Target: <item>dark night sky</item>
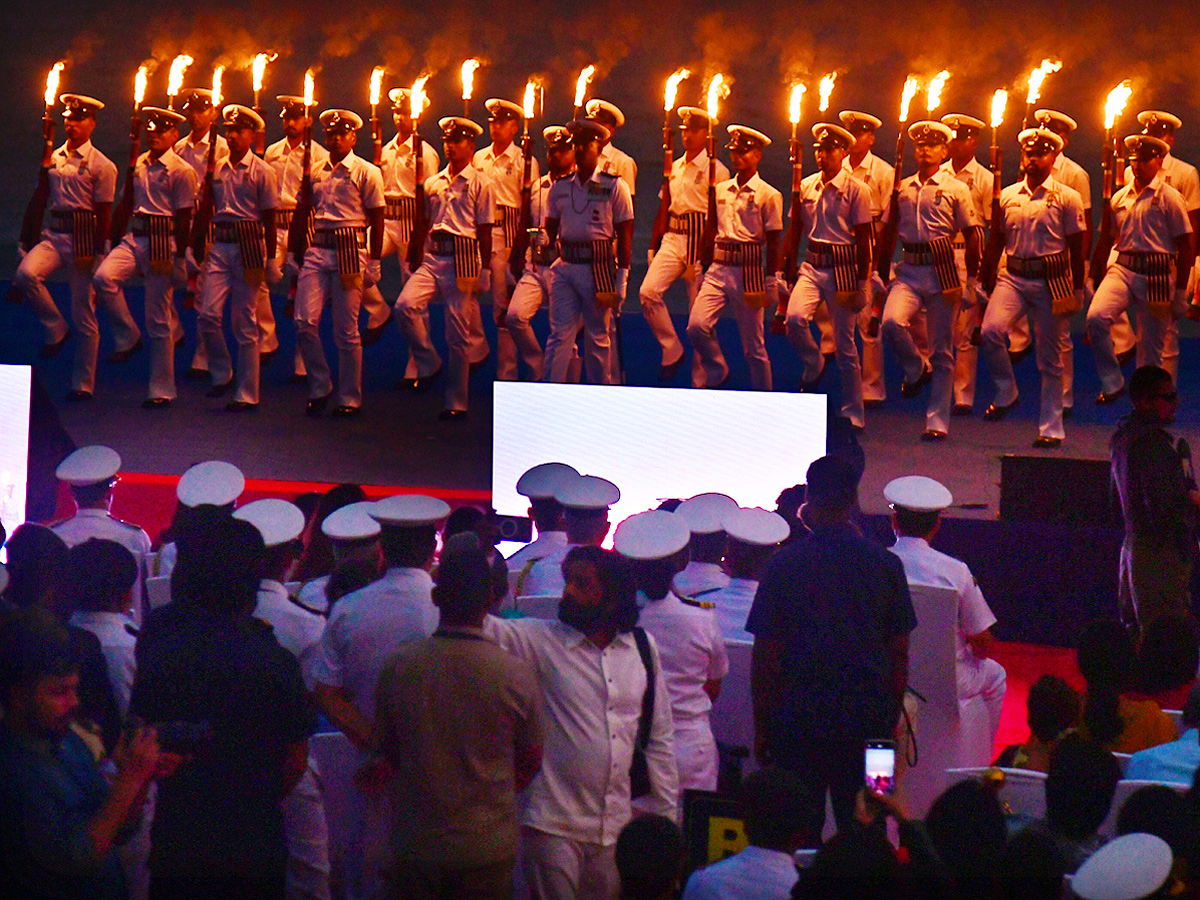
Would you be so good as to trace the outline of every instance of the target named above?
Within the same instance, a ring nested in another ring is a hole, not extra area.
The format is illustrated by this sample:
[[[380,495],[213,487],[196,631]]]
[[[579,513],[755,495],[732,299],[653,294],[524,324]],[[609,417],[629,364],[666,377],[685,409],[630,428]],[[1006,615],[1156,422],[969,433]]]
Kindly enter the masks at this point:
[[[162,66],[150,83],[148,103],[163,103],[169,59],[184,49],[197,59],[185,83],[204,87],[215,63],[228,63],[224,90],[229,101],[252,102],[248,62],[257,50],[275,49],[281,56],[268,67],[264,98],[300,91],[304,69],[318,66],[317,104],[347,106],[367,114],[367,80],[374,64],[389,67],[385,87],[408,83],[431,70],[429,120],[460,111],[458,66],[470,55],[487,62],[477,74],[474,113],[482,119],[482,100],[495,94],[519,100],[526,77],[537,73],[547,84],[545,124],[569,117],[575,75],[589,61],[599,68],[589,96],[603,96],[621,105],[630,120],[616,141],[639,162],[639,232],[648,232],[661,158],[662,92],[667,74],[684,65],[695,74],[680,87],[678,103],[699,103],[708,76],[719,70],[735,80],[720,119],[748,123],[777,139],[763,163],[764,175],[779,188],[787,187],[787,97],[794,78],[809,83],[803,117],[806,126],[817,120],[815,80],[830,70],[839,71],[830,112],[854,106],[884,118],[878,149],[891,160],[901,87],[908,72],[926,79],[944,67],[952,72],[938,114],[958,110],[986,119],[991,93],[1002,86],[1012,92],[1001,140],[1008,153],[1005,182],[1013,180],[1012,149],[1023,106],[1026,74],[1046,55],[1062,59],[1065,68],[1047,79],[1040,103],[1067,111],[1081,123],[1069,152],[1091,172],[1098,203],[1103,98],[1121,79],[1132,78],[1134,90],[1124,130],[1134,129],[1133,113],[1147,107],[1171,109],[1186,122],[1175,151],[1183,160],[1200,161],[1200,34],[1193,3],[1067,2],[1049,5],[957,1],[907,5],[893,2],[737,3],[695,2],[529,2],[397,4],[334,3],[192,2],[185,8],[142,2],[65,2],[10,5],[2,15],[9,46],[0,62],[0,80],[10,95],[7,126],[0,134],[0,244],[14,241],[40,158],[40,102],[46,72],[57,59],[68,59],[61,90],[93,94],[108,103],[94,140],[121,167],[126,156],[133,73],[149,57]],[[914,119],[924,109],[923,95],[913,102]],[[271,115],[268,139],[280,136]],[[1131,11],[1143,21],[1127,26]],[[370,154],[365,136],[358,150]]]

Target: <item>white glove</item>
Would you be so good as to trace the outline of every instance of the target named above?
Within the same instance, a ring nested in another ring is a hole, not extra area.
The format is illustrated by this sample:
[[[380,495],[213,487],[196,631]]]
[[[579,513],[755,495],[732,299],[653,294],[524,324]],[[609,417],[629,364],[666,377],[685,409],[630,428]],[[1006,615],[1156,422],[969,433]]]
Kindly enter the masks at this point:
[[[973,276],[969,276],[962,288],[962,302],[964,307],[970,307],[975,304],[977,297],[977,279]]]
[[[856,311],[860,311],[870,305],[872,297],[870,279],[863,279],[858,281],[855,307]]]
[[[300,267],[292,253],[289,252],[285,254],[284,271],[294,277],[298,275]]]
[[[183,289],[187,287],[188,282],[187,265],[187,259],[183,256],[175,256],[173,262],[173,266],[171,278],[172,284],[177,288]]]
[[[381,261],[378,259],[370,259],[363,271],[363,278],[364,286],[369,287],[376,285],[381,279]]]
[[[188,247],[185,252],[186,268],[187,273],[198,273],[201,267],[196,263],[194,253],[192,248]]]
[[[265,269],[265,277],[268,285],[274,285],[279,283],[282,279],[282,271],[276,259],[272,258],[266,262]]]
[[[629,273],[629,268],[618,268],[616,272],[615,287],[615,291],[623,302],[626,298]]]
[[[491,289],[491,273],[490,269],[486,267],[482,267],[478,275],[477,286],[479,293],[488,293]]]
[[[647,253],[647,266],[651,265],[655,256],[655,252],[652,248],[648,248]]]
[[[764,283],[764,290],[769,302],[777,302],[780,295],[782,277],[780,273],[765,276]]]
[[[1189,293],[1185,285],[1184,287],[1177,287],[1174,293],[1173,306],[1172,310],[1174,318],[1181,318],[1187,313],[1190,301]]]
[[[877,269],[871,273],[871,278],[870,278],[873,295],[886,294],[887,289]]]

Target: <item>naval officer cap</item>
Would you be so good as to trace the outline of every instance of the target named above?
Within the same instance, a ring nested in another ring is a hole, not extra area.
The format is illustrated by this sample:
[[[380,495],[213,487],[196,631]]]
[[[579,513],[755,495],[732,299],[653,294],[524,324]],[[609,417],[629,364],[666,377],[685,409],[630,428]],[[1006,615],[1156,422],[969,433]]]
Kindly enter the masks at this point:
[[[542,133],[549,149],[564,149],[571,146],[572,142],[572,138],[571,133],[566,126],[558,125],[554,125],[544,128]]]
[[[246,129],[251,129],[255,131],[265,130],[265,121],[252,109],[240,104],[228,104],[222,110],[222,118],[225,128]]]
[[[844,110],[839,113],[839,119],[843,126],[853,134],[857,135],[867,131],[874,131],[882,125],[882,121],[878,117],[861,111],[851,110]]]
[[[141,113],[145,120],[145,130],[150,133],[164,132],[173,128],[178,129],[179,125],[185,121],[185,117],[171,110],[150,106],[142,107]]]
[[[225,461],[206,461],[190,467],[181,477],[178,483],[176,493],[178,501],[185,506],[192,507],[203,505],[225,506],[234,503],[245,489],[245,479],[243,473],[235,466]]]
[[[59,99],[64,105],[63,116],[67,119],[75,120],[89,118],[94,118],[96,113],[104,108],[105,104],[97,99],[84,95],[72,93],[66,93],[61,95]]]
[[[593,99],[588,101],[585,108],[587,116],[593,119],[597,119],[611,129],[622,127],[625,123],[625,116],[619,107],[608,101],[600,99]]]
[[[417,527],[434,525],[449,516],[451,509],[445,501],[431,496],[415,494],[391,496],[376,502],[370,510],[370,515],[384,527]]]
[[[393,111],[406,115],[410,115],[411,99],[411,89],[398,87],[389,90],[388,97],[393,107]]]
[[[683,501],[676,509],[674,514],[680,516],[688,525],[691,532],[695,534],[712,534],[723,530],[722,521],[725,514],[739,508],[737,503],[733,498],[720,493],[710,492],[696,495]]]
[[[1018,134],[1018,142],[1022,148],[1028,151],[1043,152],[1060,152],[1064,145],[1063,139],[1052,131],[1043,127],[1024,129]]]
[[[1168,844],[1162,838],[1145,833],[1135,832],[1117,838],[1100,848],[1085,861],[1072,878],[1070,891],[1082,900],[1140,900],[1158,895],[1170,876],[1173,862],[1173,854]]]
[[[523,119],[523,108],[514,102],[499,98],[490,98],[485,103],[485,107],[488,113],[488,121],[513,121]]]
[[[361,129],[363,125],[362,117],[352,111],[344,109],[328,109],[320,114],[319,121],[327,133],[334,134],[342,134]]]
[[[534,466],[521,475],[516,484],[516,492],[533,500],[553,498],[557,487],[566,479],[579,477],[579,473],[572,467],[562,462],[548,462]]]
[[[567,509],[585,511],[602,511],[619,501],[621,495],[617,486],[610,481],[597,476],[583,475],[573,478],[568,476],[555,488],[554,499]]]
[[[727,145],[728,150],[736,152],[747,152],[755,150],[760,150],[771,144],[771,139],[761,132],[747,126],[736,124],[732,124],[726,127],[730,138]]]
[[[678,108],[677,113],[681,120],[680,129],[696,128],[707,129],[710,127],[710,118],[707,111],[698,107],[685,105]]]
[[[757,546],[773,546],[780,543],[790,535],[790,527],[785,519],[775,512],[758,508],[737,508],[724,513],[721,522],[722,528],[731,539],[745,544]]]
[[[576,119],[566,125],[571,135],[573,143],[577,145],[584,144],[594,141],[606,141],[612,133],[605,125],[592,119]]]
[[[304,117],[306,114],[306,105],[302,96],[292,95],[277,95],[275,100],[281,104],[280,118],[287,118]]]
[[[678,553],[689,544],[690,533],[687,523],[676,514],[662,510],[653,510],[631,516],[620,523],[615,532],[613,545],[616,552],[630,560],[655,560],[664,559]]]
[[[1034,121],[1038,124],[1058,134],[1068,134],[1076,130],[1078,126],[1077,122],[1071,117],[1064,113],[1056,110],[1043,108],[1035,110]]]
[[[111,448],[103,445],[87,445],[76,450],[65,458],[58,466],[55,474],[58,479],[70,485],[82,487],[113,481],[121,465],[121,459],[118,453]]]
[[[249,522],[259,531],[267,548],[277,547],[297,539],[304,530],[305,522],[304,514],[294,503],[278,498],[265,498],[249,503],[235,511],[233,518]]]
[[[212,89],[202,88],[186,88],[179,93],[182,100],[180,109],[189,112],[202,112],[214,107]]]
[[[455,141],[466,140],[473,141],[483,133],[483,128],[472,120],[464,117],[453,116],[440,119],[438,125],[442,129],[444,141]]]
[[[328,515],[323,521],[321,527],[322,533],[332,541],[346,542],[365,541],[378,537],[381,531],[380,523],[369,514],[375,503],[370,501],[359,501],[339,508]]]
[[[951,129],[953,138],[966,138],[978,134],[986,126],[983,121],[975,117],[959,113],[953,113],[942,116],[940,122]]]
[[[912,475],[895,478],[884,487],[884,497],[893,508],[901,508],[916,512],[939,512],[949,507],[953,501],[952,493],[942,484],[936,480],[925,476]]]
[[[953,132],[949,126],[937,121],[929,120],[921,120],[910,125],[908,129],[908,136],[916,145],[931,145],[946,144],[953,136]]]
[[[1182,126],[1182,121],[1176,116],[1168,112],[1159,110],[1147,110],[1139,113],[1137,119],[1144,127],[1145,133],[1160,136],[1164,134],[1172,134]]]
[[[1169,145],[1163,139],[1147,134],[1137,134],[1124,137],[1124,144],[1131,153],[1133,158],[1144,160],[1156,157],[1164,157],[1170,150]]]
[[[813,125],[811,131],[815,141],[814,146],[819,149],[829,149],[837,147],[847,150],[854,142],[854,137],[849,131],[839,125],[831,123],[818,123]]]

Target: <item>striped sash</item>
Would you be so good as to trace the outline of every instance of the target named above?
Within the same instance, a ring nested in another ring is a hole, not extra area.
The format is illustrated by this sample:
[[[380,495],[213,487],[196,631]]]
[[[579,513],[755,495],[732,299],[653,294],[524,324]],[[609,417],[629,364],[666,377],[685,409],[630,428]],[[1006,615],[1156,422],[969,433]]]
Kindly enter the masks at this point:
[[[1118,253],[1118,263],[1136,273],[1145,276],[1147,280],[1147,305],[1152,314],[1160,318],[1172,318],[1172,303],[1171,288],[1175,265],[1175,256],[1168,253],[1148,253]]]
[[[81,270],[90,269],[96,253],[95,241],[96,217],[92,210],[84,209],[68,209],[66,210],[52,210],[50,214],[51,220],[50,231],[58,233],[67,233],[72,235],[73,248],[75,267]]]
[[[247,284],[254,285],[261,283],[265,273],[266,248],[264,226],[260,220],[234,220],[213,222],[214,243],[238,244],[244,275]]]
[[[157,275],[168,275],[172,273],[174,244],[173,238],[174,220],[172,216],[167,216],[138,213],[132,218],[130,230],[135,237],[145,237],[149,241],[150,273]]]
[[[433,255],[441,257],[453,257],[457,284],[460,292],[474,294],[477,290],[478,277],[481,267],[479,244],[477,238],[458,235],[439,230],[429,233],[429,252]]]
[[[343,226],[330,229],[324,228],[316,230],[313,239],[313,246],[323,249],[334,250],[336,254],[339,275],[344,289],[349,289],[361,286],[361,252],[366,246],[366,229],[362,226]]]
[[[684,234],[687,239],[686,261],[690,265],[699,262],[706,216],[705,212],[692,212],[679,215],[673,213],[669,213],[669,233]]]
[[[1069,251],[1065,249],[1054,254],[1044,257],[1046,268],[1046,278],[1052,298],[1056,301],[1056,308],[1061,301],[1069,299],[1073,302],[1074,296],[1074,287],[1070,264]]]
[[[592,255],[591,266],[595,287],[596,303],[606,309],[617,309],[622,301],[616,290],[616,263],[614,251],[614,243],[612,238],[602,238],[591,241]]]
[[[277,230],[284,233],[284,241],[286,244],[286,233],[289,229],[295,212],[294,208],[288,209],[277,209],[275,214]],[[308,220],[307,243],[312,245],[315,237],[315,224],[313,210],[310,208]]]
[[[944,294],[962,289],[961,283],[952,243],[952,239],[949,235],[930,240],[929,245],[933,260],[933,264],[941,290]],[[947,297],[948,302],[957,302],[960,298],[959,294],[952,297]]]
[[[520,223],[520,208],[497,205],[497,212],[500,217],[495,226],[503,229],[505,240],[505,246],[512,247],[515,242]]]
[[[761,304],[756,305],[755,300],[759,300],[764,296],[765,284],[762,260],[762,245],[757,242],[743,242],[719,240],[714,249],[714,262],[723,265],[739,266],[742,268],[744,297],[752,308],[761,308]]]
[[[837,244],[822,242],[810,242],[806,256],[806,262],[818,269],[833,269],[835,277],[835,288],[838,293],[857,291],[857,248],[855,244]]]
[[[401,242],[406,243],[410,240],[415,216],[416,202],[415,197],[387,197],[385,201],[385,220],[398,223]]]

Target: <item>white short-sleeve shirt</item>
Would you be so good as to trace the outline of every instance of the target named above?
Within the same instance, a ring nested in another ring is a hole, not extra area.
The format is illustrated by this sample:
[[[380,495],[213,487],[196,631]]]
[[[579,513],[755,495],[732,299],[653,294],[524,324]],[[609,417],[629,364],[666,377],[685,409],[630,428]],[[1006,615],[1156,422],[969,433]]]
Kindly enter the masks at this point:
[[[57,148],[52,155],[49,176],[50,191],[48,207],[53,210],[82,209],[94,209],[95,205],[114,202],[117,168],[108,158],[94,147],[89,140],[75,149],[69,150],[66,143]]]
[[[196,194],[196,176],[191,166],[184,162],[173,150],[168,149],[156,160],[151,160],[149,150],[140,156],[135,170],[134,187],[134,212],[142,214],[164,216],[172,216],[177,211],[194,208]]]
[[[767,232],[783,230],[783,205],[781,192],[769,185],[756,173],[743,185],[739,186],[737,178],[730,178],[716,186],[718,239],[742,242],[764,242]]]
[[[328,158],[318,166],[312,166],[314,219],[317,224],[325,223],[329,226],[363,226],[367,224],[367,211],[385,207],[382,176],[377,167],[351,152],[336,165]]]
[[[872,223],[870,189],[843,169],[828,182],[823,181],[823,173],[817,172],[802,180],[800,193],[803,229],[809,240],[837,244],[851,244],[856,242],[855,226]]]
[[[720,632],[714,611],[685,603],[669,590],[665,598],[647,602],[644,595],[638,595],[642,608],[638,624],[649,632],[657,642],[671,702],[672,714],[676,727],[684,727],[691,720],[707,717],[713,703],[703,688],[707,682],[722,679],[728,672],[729,667],[724,638]]]
[[[916,174],[902,181],[898,195],[899,220],[897,233],[902,241],[908,243],[925,243],[941,238],[949,238],[979,223],[975,208],[967,186],[942,167],[923,183]]]
[[[286,137],[268,146],[264,154],[264,160],[276,171],[279,196],[279,209],[295,209],[297,197],[302,179],[304,146],[302,141],[292,148]],[[329,157],[327,149],[315,143],[311,145],[310,170],[325,163]]]
[[[1066,238],[1085,230],[1082,202],[1078,193],[1073,189],[1056,181],[1051,175],[1040,185],[1031,191],[1025,179],[1004,188],[1001,197],[1001,211],[1004,218],[1007,256],[1023,258],[1040,257],[1058,253],[1066,249]]]
[[[1192,228],[1184,199],[1176,189],[1165,183],[1159,175],[1139,193],[1132,181],[1112,195],[1111,205],[1116,235],[1115,246],[1118,252],[1131,252],[1176,253],[1175,238],[1191,232]]]
[[[496,216],[494,193],[491,179],[471,165],[467,165],[456,175],[451,175],[449,165],[426,181],[425,190],[429,226],[431,230],[438,230],[461,236],[475,238],[478,226],[494,226]]]
[[[416,155],[414,151],[415,134],[401,144],[397,136],[382,147],[380,167],[384,183],[384,192],[386,197],[414,197],[416,180]],[[422,183],[440,170],[440,161],[436,149],[428,142],[423,140],[421,149],[422,171],[421,175]]]
[[[848,154],[843,161],[843,169],[868,187],[870,203],[873,217],[879,218],[887,211],[894,185],[895,169],[869,150],[857,166],[852,166]]]
[[[232,164],[228,158],[218,166],[214,174],[213,185],[213,219],[217,221],[260,219],[264,211],[275,209],[278,205],[277,178],[273,168],[251,152],[247,152],[237,164]]]
[[[677,215],[698,212],[707,212],[708,194],[707,195],[709,160],[707,150],[702,150],[691,160],[687,160],[685,156],[674,159],[669,180],[671,201],[669,211]],[[718,159],[715,164],[715,184],[719,185],[730,178],[729,169]]]
[[[598,167],[585,182],[580,180],[578,173],[555,183],[551,189],[548,202],[548,217],[559,220],[559,236],[561,240],[575,242],[588,242],[599,239],[615,237],[615,226],[633,219],[632,199],[627,186],[621,178],[604,172]]]
[[[476,152],[472,165],[492,180],[494,197],[496,205],[519,209],[524,175],[524,158],[520,147],[514,140],[502,153],[496,154],[494,144]],[[530,159],[531,167],[531,184],[536,182],[540,176],[540,170],[536,156]]]
[[[972,157],[961,170],[955,171],[950,160],[944,161],[942,168],[966,185],[974,205],[978,220],[976,224],[984,225],[990,222],[994,183],[994,174]]]

